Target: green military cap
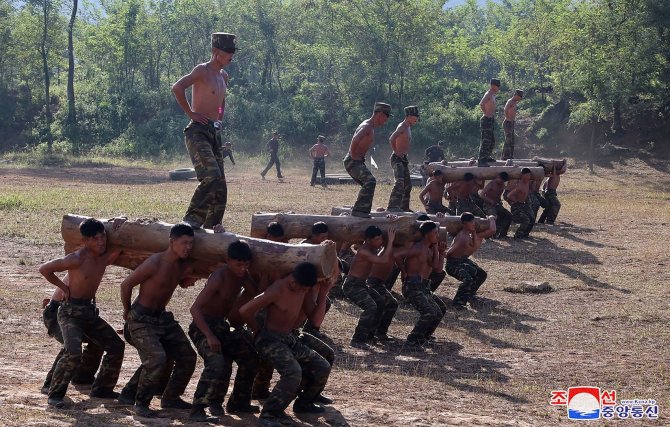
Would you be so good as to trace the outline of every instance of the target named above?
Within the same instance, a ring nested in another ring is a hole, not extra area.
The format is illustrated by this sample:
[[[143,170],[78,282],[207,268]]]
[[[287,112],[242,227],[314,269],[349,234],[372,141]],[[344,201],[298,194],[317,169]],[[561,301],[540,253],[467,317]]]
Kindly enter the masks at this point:
[[[490,81],[490,84],[493,85],[500,87],[501,86],[501,82],[500,79],[494,78],[493,77]]]
[[[414,116],[418,117],[420,116],[418,107],[416,106],[408,106],[404,108],[405,114],[407,116]]]
[[[211,39],[212,47],[223,51],[229,53],[235,53],[238,49],[235,44],[236,35],[222,32],[218,32],[216,33],[212,33]]]
[[[516,89],[515,91],[515,95],[520,97],[521,98],[525,97],[524,96],[524,91],[519,89]]]
[[[388,116],[392,116],[391,111],[391,105],[386,103],[380,102],[376,102],[374,106],[374,108],[373,112],[380,112],[384,113]]]

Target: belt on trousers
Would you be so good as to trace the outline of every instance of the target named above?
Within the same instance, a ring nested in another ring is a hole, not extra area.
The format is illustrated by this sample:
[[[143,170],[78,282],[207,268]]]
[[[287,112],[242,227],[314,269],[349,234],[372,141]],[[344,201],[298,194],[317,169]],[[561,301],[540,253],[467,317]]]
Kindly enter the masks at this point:
[[[75,305],[95,305],[96,299],[95,301],[95,297],[91,298],[70,298],[66,301],[70,304]]]
[[[137,314],[142,315],[157,317],[164,312],[165,312],[165,307],[160,308],[156,309],[152,309],[144,306],[138,303],[136,303],[131,306],[131,310],[135,311]]]

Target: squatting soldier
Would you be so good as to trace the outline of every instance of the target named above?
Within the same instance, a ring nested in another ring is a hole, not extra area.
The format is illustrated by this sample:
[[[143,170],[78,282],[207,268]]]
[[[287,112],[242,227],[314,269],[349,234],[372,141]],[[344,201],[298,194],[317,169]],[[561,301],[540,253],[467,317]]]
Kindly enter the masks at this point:
[[[483,96],[479,104],[483,114],[480,119],[481,141],[478,157],[478,166],[484,166],[489,162],[496,161],[492,157],[492,152],[495,146],[494,127],[496,107],[496,94],[499,92],[501,83],[499,79],[494,78],[490,80],[490,88]]]
[[[264,170],[260,174],[262,179],[265,180],[265,176],[267,172],[271,169],[273,165],[276,167],[277,177],[279,179],[283,179],[283,175],[281,173],[281,166],[280,161],[278,156],[279,146],[279,141],[280,135],[277,131],[272,133],[272,138],[267,142],[266,147],[270,154],[270,158],[267,165]]]
[[[557,170],[555,163],[551,173],[544,184],[544,194],[547,204],[540,217],[539,222],[542,223],[546,223],[550,225],[554,225],[557,216],[561,208],[561,204],[557,196],[557,188],[560,183],[560,174]]]
[[[429,147],[425,150],[425,157],[429,163],[435,162],[439,162],[445,159],[443,147],[445,142],[440,139],[437,144]]]
[[[354,216],[368,218],[370,217],[376,184],[376,179],[367,168],[365,164],[365,156],[368,151],[374,142],[374,128],[382,126],[386,123],[391,115],[391,106],[385,103],[377,102],[375,104],[372,116],[361,123],[356,130],[352,139],[348,153],[343,160],[344,167],[348,173],[361,187],[356,201],[350,214]]]
[[[467,211],[461,215],[462,230],[457,234],[447,252],[446,269],[447,273],[461,282],[453,301],[454,308],[461,310],[466,309],[466,303],[471,303],[477,291],[487,278],[486,272],[474,263],[469,257],[478,250],[481,246],[483,239],[490,237],[496,232],[495,219],[493,216],[489,216],[489,227],[486,231],[480,232],[476,231],[475,216]]]
[[[464,212],[471,212],[478,216],[484,217],[486,216],[473,200],[472,194],[480,189],[481,181],[476,180],[473,174],[467,171],[463,176],[463,180],[457,181],[448,186],[449,195],[456,199],[456,214],[460,214]]]
[[[547,208],[548,206],[547,200],[545,198],[540,192],[542,184],[542,179],[532,179],[530,182],[530,189],[528,198],[527,202],[530,207],[531,217],[534,224],[536,222],[537,214],[540,208]]]
[[[446,247],[446,242],[439,242],[439,228],[436,222],[430,221],[424,221],[419,228],[422,239],[406,249],[397,251],[394,255],[404,273],[403,278],[402,295],[414,308],[420,315],[413,329],[407,337],[405,348],[411,351],[423,351],[423,347],[430,339],[434,339],[433,334],[443,317],[446,310],[442,302],[437,302],[437,297],[433,295],[429,288],[428,276],[436,269],[440,269]]]
[[[138,351],[144,370],[138,386],[134,408],[136,414],[146,417],[155,417],[158,413],[150,409],[149,405],[160,383],[164,368],[169,358],[175,361],[173,373],[162,395],[161,408],[191,409],[191,405],[180,398],[194,372],[197,356],[183,330],[171,312],[165,310],[178,284],[184,287],[192,285],[196,282],[188,277],[193,267],[187,259],[193,247],[193,229],[187,224],[181,223],[173,226],[170,231],[169,247],[164,251],[150,256],[121,283],[121,300],[123,307],[123,316],[127,323],[130,336],[134,345]],[[131,306],[132,289],[139,284],[139,294]]]
[[[224,33],[212,33],[211,48],[212,55],[209,61],[198,65],[188,74],[179,79],[172,87],[172,91],[179,105],[191,120],[184,130],[186,146],[196,172],[199,183],[195,190],[183,220],[194,228],[212,228],[222,222],[227,202],[227,187],[224,170],[220,134],[225,106],[225,100],[228,84],[228,74],[222,69],[230,64],[237,49],[235,45],[235,35]],[[192,106],[187,100],[185,90],[192,85]]]
[[[63,292],[64,298],[57,315],[64,345],[64,352],[57,362],[50,385],[48,404],[58,408],[64,407],[64,397],[73,374],[80,365],[82,354],[82,342],[85,337],[106,351],[99,373],[92,386],[91,397],[108,398],[115,398],[119,396],[114,390],[122,365],[125,345],[110,325],[100,317],[95,302],[96,293],[106,268],[116,260],[121,251],[107,251],[107,237],[104,226],[100,221],[90,218],[80,224],[79,229],[83,239],[83,247],[63,258],[56,259],[43,264],[39,270],[44,277]],[[54,273],[68,271],[68,285]]]
[[[210,421],[203,410],[208,406],[212,416],[221,416],[225,414],[222,403],[228,389],[233,360],[238,367],[233,391],[225,408],[230,413],[252,413],[260,411],[258,407],[250,404],[251,398],[251,389],[258,363],[258,356],[252,344],[252,338],[245,329],[232,329],[227,319],[231,309],[243,287],[253,280],[248,271],[252,257],[252,253],[248,243],[238,240],[228,245],[226,265],[210,275],[205,286],[191,307],[193,321],[189,328],[189,335],[204,362],[204,368],[195,391],[190,419],[197,421]]]
[[[95,379],[95,374],[99,367],[104,351],[105,350],[84,336],[83,342],[87,344],[82,353],[81,362],[79,366],[74,373],[70,382],[73,384],[92,384]],[[64,343],[62,333],[58,322],[57,313],[64,300],[65,295],[60,288],[56,288],[50,299],[43,300],[43,321],[47,329],[47,334],[57,340],[61,345]],[[63,346],[55,359],[42,387],[41,392],[48,395],[54,371],[60,359],[65,353],[65,349]],[[63,278],[63,283],[68,284],[69,279],[67,275]]]
[[[322,187],[326,187],[325,174],[325,158],[329,156],[330,154],[328,147],[324,143],[325,137],[320,134],[317,138],[317,143],[310,148],[309,152],[310,156],[313,161],[313,167],[310,185],[315,186],[317,172],[320,171],[321,177],[321,183]]]
[[[378,305],[377,312],[378,323],[374,333],[374,339],[377,341],[388,341],[392,339],[388,334],[388,330],[398,308],[398,300],[392,295],[391,290],[397,277],[395,259],[391,258],[388,262],[382,263],[372,264],[366,283],[372,292],[376,292],[382,298],[382,304]]]
[[[393,152],[390,159],[395,181],[390,195],[387,211],[406,212],[410,211],[410,196],[412,187],[407,154],[410,149],[411,140],[412,136],[411,129],[419,120],[419,111],[417,106],[409,106],[405,108],[405,119],[398,126],[388,139]]]
[[[505,189],[505,183],[509,181],[509,177],[508,172],[501,172],[480,191],[480,196],[484,202],[484,210],[487,215],[494,215],[496,218],[496,232],[494,237],[501,238],[506,237],[512,220],[512,215],[502,204],[501,196]]]
[[[301,242],[303,244],[310,244],[317,245],[329,239],[329,229],[327,224],[321,221],[320,221],[313,224],[310,236]],[[307,321],[303,328],[303,332],[306,332],[321,340],[325,338],[320,331],[320,326],[315,325],[311,320],[307,319]],[[336,286],[341,285],[341,278],[340,269],[333,284],[329,289],[331,289]],[[324,314],[328,312],[332,304],[331,300],[326,296],[325,301],[326,305]],[[338,266],[343,262],[338,259]]]
[[[524,167],[521,172],[521,179],[517,180],[513,187],[507,194],[506,199],[510,204],[512,217],[513,221],[520,225],[516,232],[514,238],[519,239],[527,238],[532,230],[535,221],[533,215],[532,210],[527,201],[528,196],[530,192],[530,182],[532,177],[530,169]]]
[[[514,95],[505,103],[504,112],[505,119],[503,122],[503,128],[505,140],[502,152],[502,160],[513,159],[514,155],[515,138],[514,131],[515,120],[517,112],[517,104],[524,97],[524,93],[521,89],[516,89]]]
[[[438,169],[434,171],[426,186],[419,195],[419,198],[427,213],[432,214],[443,213],[447,213],[451,215],[455,215],[448,207],[444,206],[442,201],[445,184],[442,171]]]
[[[393,246],[395,235],[395,229],[391,228],[388,232],[388,239],[382,253],[378,253],[383,244],[382,232],[379,227],[372,225],[366,228],[364,242],[358,249],[351,263],[350,269],[343,286],[343,292],[346,298],[363,310],[351,340],[351,346],[366,349],[373,340],[386,310],[385,299],[366,284],[373,264],[386,264],[392,260]]]
[[[325,387],[330,371],[330,364],[324,358],[301,342],[292,332],[302,311],[310,316],[317,307],[312,298],[306,297],[310,290],[317,282],[317,271],[315,266],[305,262],[296,266],[292,273],[270,285],[265,291],[240,308],[239,313],[254,332],[256,347],[260,355],[269,360],[281,376],[270,395],[264,403],[260,417],[262,422],[275,425],[286,417],[284,411],[294,398],[293,412],[319,413],[325,411],[322,407],[315,405],[315,400]],[[264,326],[261,331],[256,321],[256,314],[264,308],[268,310]],[[300,392],[301,381],[304,377],[305,381]]]

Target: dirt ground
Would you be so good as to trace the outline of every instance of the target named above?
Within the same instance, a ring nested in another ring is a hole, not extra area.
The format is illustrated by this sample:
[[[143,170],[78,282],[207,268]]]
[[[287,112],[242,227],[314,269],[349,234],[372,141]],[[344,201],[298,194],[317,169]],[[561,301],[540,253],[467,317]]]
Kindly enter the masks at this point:
[[[473,259],[488,272],[488,279],[479,291],[479,303],[466,313],[448,312],[437,331],[438,343],[425,354],[405,354],[397,346],[377,347],[372,351],[355,350],[347,345],[360,310],[345,301],[336,299],[322,330],[333,339],[337,359],[324,393],[336,400],[322,416],[297,417],[288,409],[296,426],[421,426],[444,425],[475,426],[552,426],[569,424],[566,408],[549,405],[550,392],[576,386],[594,386],[617,391],[617,399],[655,399],[659,405],[660,420],[626,420],[627,425],[669,425],[670,371],[668,353],[670,346],[669,300],[670,182],[667,165],[630,161],[614,164],[591,175],[579,164],[571,168],[558,190],[563,206],[556,226],[538,226],[528,241],[499,240],[487,242]],[[192,193],[194,182],[167,182],[165,170],[111,167],[103,168],[0,168],[0,401],[0,425],[91,425],[98,426],[189,425],[185,411],[165,411],[164,418],[153,420],[135,417],[127,406],[88,397],[89,387],[69,387],[67,398],[69,410],[49,410],[39,389],[59,347],[47,334],[41,319],[41,302],[53,289],[36,271],[41,263],[63,253],[58,232],[61,216],[67,212],[106,217],[127,212],[132,217],[157,218],[170,222],[178,220]],[[305,168],[288,169],[286,182],[261,181],[257,173],[242,166],[228,172],[230,199],[225,224],[233,233],[248,234],[250,214],[259,211],[289,211],[328,214],[331,206],[353,203],[357,190],[355,186],[309,187]],[[123,327],[117,287],[128,271],[112,266],[105,277],[97,300],[103,317],[116,329]],[[169,305],[184,328],[190,323],[189,307],[203,284],[201,280],[194,289],[178,289]],[[411,308],[402,305],[389,333],[404,339],[417,318]],[[546,294],[516,294],[503,290],[524,280],[548,282],[556,291]],[[118,391],[139,364],[136,350],[127,345]],[[436,293],[450,303],[458,283],[448,277]],[[255,416],[224,416],[222,425],[256,425]],[[384,205],[390,192],[390,185],[379,185],[374,205]],[[203,365],[200,361],[184,397],[190,401]],[[418,209],[417,188],[413,189],[413,208]],[[587,425],[613,425],[617,421],[599,422]]]

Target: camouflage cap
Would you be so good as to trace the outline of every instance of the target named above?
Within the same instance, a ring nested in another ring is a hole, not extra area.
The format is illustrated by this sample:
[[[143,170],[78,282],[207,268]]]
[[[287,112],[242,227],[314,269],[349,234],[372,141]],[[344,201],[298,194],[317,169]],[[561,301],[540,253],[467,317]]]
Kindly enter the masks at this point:
[[[519,89],[516,89],[514,94],[515,96],[519,96],[521,98],[525,97],[524,96],[524,91]]]
[[[500,79],[496,78],[492,78],[490,81],[490,84],[493,85],[500,87],[501,86],[501,82]]]
[[[230,53],[235,53],[238,49],[235,44],[236,35],[227,33],[217,32],[219,33],[212,33],[211,40],[212,48],[216,48],[225,52]]]
[[[408,106],[404,108],[405,114],[407,116],[414,116],[418,117],[420,116],[418,107],[416,106]]]
[[[380,112],[384,113],[388,116],[392,116],[391,111],[391,105],[386,103],[379,102],[375,102],[374,108],[373,112]]]

